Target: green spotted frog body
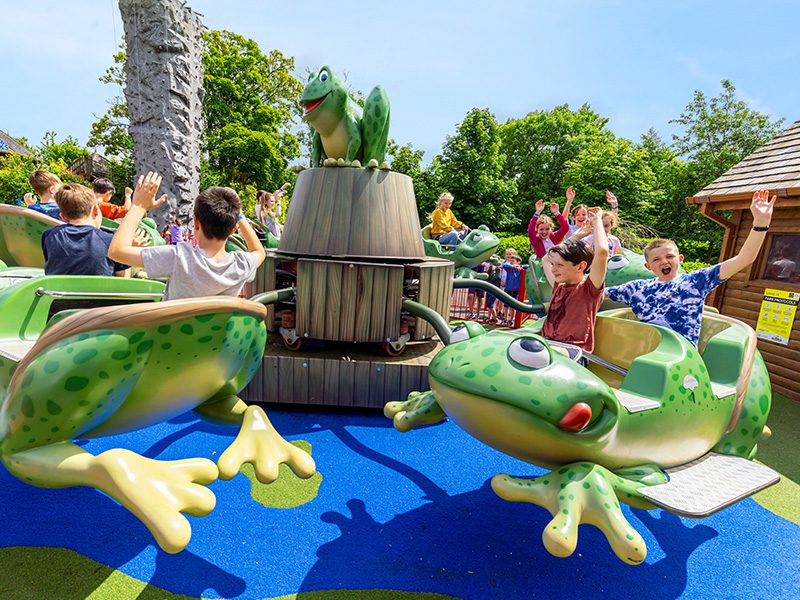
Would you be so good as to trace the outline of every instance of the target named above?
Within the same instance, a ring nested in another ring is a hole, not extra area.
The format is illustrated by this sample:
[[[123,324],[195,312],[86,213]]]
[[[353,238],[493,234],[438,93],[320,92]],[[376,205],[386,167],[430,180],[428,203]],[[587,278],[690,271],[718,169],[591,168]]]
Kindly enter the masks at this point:
[[[718,398],[712,390],[710,370],[719,378],[738,376],[741,364],[730,364],[735,355],[736,335],[732,327],[718,334],[729,341],[717,359],[712,358],[717,342],[709,341],[705,350],[709,363],[682,337],[664,328],[634,322],[626,324],[652,330],[653,340],[650,353],[631,362],[625,379],[599,368],[590,370],[558,351],[532,329],[484,332],[481,326],[471,322],[453,332],[454,342],[439,352],[429,364],[430,392],[413,394],[404,402],[388,403],[384,411],[401,431],[448,416],[474,437],[507,454],[555,471],[532,480],[498,475],[492,480],[493,489],[504,499],[533,502],[547,508],[554,517],[543,535],[547,550],[558,556],[568,556],[576,548],[578,523],[593,523],[602,529],[618,556],[630,564],[642,563],[647,553],[642,537],[624,520],[619,501],[641,508],[654,508],[636,489],[666,481],[664,469],[692,461],[710,451],[753,458],[769,412],[771,394],[765,365],[756,350],[739,416],[735,411],[736,394]],[[654,407],[640,412],[627,411],[623,391],[649,397]],[[616,326],[612,317],[600,313],[597,327]],[[636,346],[635,339],[616,341]]]
[[[275,481],[279,463],[286,462],[302,477],[314,474],[314,460],[279,436],[260,407],[245,405],[236,395],[250,380],[260,364],[266,342],[263,305],[241,299],[220,297],[211,299],[188,300],[92,309],[66,318],[47,329],[9,377],[4,369],[0,415],[0,458],[9,471],[24,482],[43,487],[91,486],[110,494],[144,522],[164,550],[177,553],[187,545],[192,530],[181,512],[201,516],[214,509],[214,494],[204,486],[218,478],[232,478],[244,462],[252,462],[261,482]],[[148,459],[123,449],[111,450],[94,457],[72,441],[128,432],[175,417],[190,410],[214,422],[240,424],[240,434],[216,464],[204,458],[168,462]]]
[[[323,66],[319,71],[311,74],[300,98],[300,103],[304,110],[303,119],[310,125],[312,136],[312,166],[359,166],[363,163],[370,167],[385,166],[384,162],[388,138],[390,108],[387,94],[382,86],[375,86],[369,95],[363,109],[351,98],[345,84],[336,77],[329,66]]]
[[[488,275],[484,273],[476,273],[472,269],[487,260],[496,250],[500,242],[499,238],[490,231],[487,226],[483,225],[470,231],[460,243],[452,250],[444,249],[437,241],[423,235],[423,240],[426,256],[449,260],[454,263],[455,272],[457,277],[486,279]]]

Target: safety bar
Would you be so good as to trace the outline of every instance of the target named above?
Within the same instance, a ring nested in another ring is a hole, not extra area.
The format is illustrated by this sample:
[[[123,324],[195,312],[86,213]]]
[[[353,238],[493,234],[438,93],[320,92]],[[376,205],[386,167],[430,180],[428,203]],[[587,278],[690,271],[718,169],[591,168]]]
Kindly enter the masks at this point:
[[[132,292],[128,293],[120,292],[74,292],[51,290],[47,290],[43,287],[40,287],[35,290],[35,294],[39,297],[45,296],[49,296],[57,298],[73,298],[104,299],[127,298],[135,299],[163,298],[163,293],[152,293]]]

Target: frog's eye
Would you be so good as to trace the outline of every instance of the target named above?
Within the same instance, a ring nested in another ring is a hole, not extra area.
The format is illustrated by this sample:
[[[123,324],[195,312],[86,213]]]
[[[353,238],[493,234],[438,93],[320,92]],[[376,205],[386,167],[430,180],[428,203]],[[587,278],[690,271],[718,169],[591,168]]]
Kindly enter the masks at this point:
[[[465,322],[458,326],[451,332],[450,339],[450,344],[459,342],[485,334],[486,332],[481,324],[473,322]]]
[[[547,347],[541,341],[531,338],[516,339],[509,347],[508,352],[509,357],[515,362],[523,366],[536,369],[544,368],[550,364],[550,353]]]
[[[610,258],[607,264],[607,268],[613,270],[619,269],[624,267],[629,264],[629,260],[625,257],[621,255],[615,255]]]
[[[468,329],[463,323],[453,330],[450,336],[450,342],[451,344],[466,340],[470,338],[470,334]]]
[[[326,71],[322,71],[319,75],[319,81],[324,82],[328,80],[329,76],[329,75]]]
[[[473,236],[473,240],[476,241],[480,241],[482,238],[481,234],[477,232],[475,232]]]

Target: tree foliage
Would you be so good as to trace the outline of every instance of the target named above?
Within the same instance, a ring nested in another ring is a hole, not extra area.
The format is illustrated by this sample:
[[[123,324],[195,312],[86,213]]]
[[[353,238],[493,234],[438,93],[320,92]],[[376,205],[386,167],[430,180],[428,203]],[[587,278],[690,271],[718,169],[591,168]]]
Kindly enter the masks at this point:
[[[501,127],[502,147],[507,156],[504,172],[505,177],[516,181],[518,191],[514,199],[513,213],[520,223],[526,224],[532,214],[535,201],[539,198],[549,199],[562,198],[566,187],[565,175],[568,163],[575,160],[581,152],[597,139],[610,139],[614,136],[606,127],[608,120],[592,110],[587,103],[575,112],[566,105],[562,105],[546,111],[535,111],[519,119],[511,119]]]
[[[709,100],[702,91],[696,90],[691,101],[678,118],[669,122],[683,126],[684,130],[680,135],[673,135],[673,146],[677,155],[685,158],[692,165],[695,179],[703,186],[711,182],[777,134],[783,124],[783,119],[772,121],[769,116],[752,109],[742,100],[736,98],[734,85],[728,80],[721,80],[721,94]]]
[[[446,137],[441,158],[434,162],[437,178],[442,191],[447,190],[455,196],[454,210],[459,219],[474,227],[484,223],[496,229],[511,227],[518,223],[511,209],[513,199],[517,192],[516,182],[503,176],[507,156],[502,151],[499,126],[493,114],[487,109],[473,108],[457,127],[455,135]]]

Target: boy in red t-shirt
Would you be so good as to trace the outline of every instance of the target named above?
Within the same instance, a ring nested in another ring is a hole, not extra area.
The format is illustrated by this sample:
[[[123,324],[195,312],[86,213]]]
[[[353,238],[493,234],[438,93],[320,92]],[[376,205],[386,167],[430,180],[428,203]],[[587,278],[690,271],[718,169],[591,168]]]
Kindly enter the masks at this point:
[[[604,297],[604,285],[609,251],[600,208],[593,208],[589,210],[595,238],[595,251],[581,241],[567,241],[551,248],[542,260],[545,274],[554,291],[552,297],[542,333],[545,338],[575,345],[590,353],[594,347],[594,332],[596,316]],[[585,278],[585,272],[594,263],[589,275]]]

